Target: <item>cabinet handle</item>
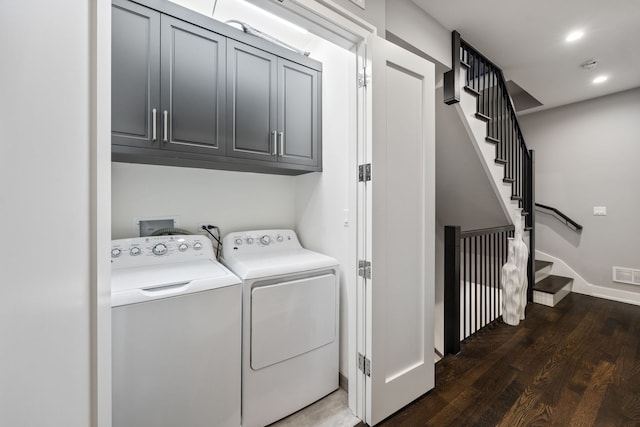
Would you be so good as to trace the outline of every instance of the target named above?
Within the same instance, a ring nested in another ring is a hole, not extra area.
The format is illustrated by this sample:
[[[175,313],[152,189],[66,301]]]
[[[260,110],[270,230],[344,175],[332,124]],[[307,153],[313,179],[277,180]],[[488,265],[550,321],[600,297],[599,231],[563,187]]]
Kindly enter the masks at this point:
[[[157,110],[154,108],[152,111],[152,142],[155,142],[157,139]]]
[[[271,134],[272,142],[272,156],[277,156],[277,133],[274,129]]]
[[[279,138],[279,156],[283,156],[284,152],[284,134],[283,132],[279,132],[278,134]]]
[[[163,121],[164,121],[163,126],[163,142],[167,142],[168,140],[168,135],[167,137],[168,129],[168,114],[167,110],[164,110],[163,115],[164,116]]]

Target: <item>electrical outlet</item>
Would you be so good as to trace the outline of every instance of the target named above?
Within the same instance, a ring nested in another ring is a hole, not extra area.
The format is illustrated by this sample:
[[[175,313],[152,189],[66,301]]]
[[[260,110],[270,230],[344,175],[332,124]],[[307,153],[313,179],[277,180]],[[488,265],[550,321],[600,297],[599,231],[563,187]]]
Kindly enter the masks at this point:
[[[607,215],[606,208],[605,206],[594,206],[593,209],[593,215],[596,216],[605,216]]]
[[[199,234],[209,235],[205,230],[203,227],[205,227],[209,225],[214,225],[214,223],[210,222],[201,222],[197,224],[197,228],[196,233]],[[212,231],[213,233],[213,230],[209,230]]]

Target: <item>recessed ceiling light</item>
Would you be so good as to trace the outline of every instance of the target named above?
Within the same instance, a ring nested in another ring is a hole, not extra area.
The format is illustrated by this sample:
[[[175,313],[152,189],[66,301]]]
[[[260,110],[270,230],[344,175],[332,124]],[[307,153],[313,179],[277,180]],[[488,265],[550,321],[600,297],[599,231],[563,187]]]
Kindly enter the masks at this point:
[[[608,77],[604,75],[600,75],[602,76],[599,76],[594,79],[593,78],[593,83],[597,84],[605,82],[608,78]]]
[[[572,42],[577,40],[583,37],[584,36],[584,32],[579,30],[575,31],[574,31],[568,34],[565,40],[568,42]]]

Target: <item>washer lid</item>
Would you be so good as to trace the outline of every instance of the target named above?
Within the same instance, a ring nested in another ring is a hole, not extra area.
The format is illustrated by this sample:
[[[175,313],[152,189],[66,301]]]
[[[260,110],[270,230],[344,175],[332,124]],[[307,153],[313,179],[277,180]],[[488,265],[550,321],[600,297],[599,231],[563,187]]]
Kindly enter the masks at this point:
[[[337,260],[328,256],[312,251],[305,249],[295,249],[293,250],[285,250],[272,253],[256,253],[240,254],[223,260],[223,263],[239,277],[244,280],[251,279],[268,277],[301,272],[325,268],[335,268],[338,264]]]
[[[215,260],[199,260],[193,261],[118,269],[112,270],[111,287],[111,297],[112,307],[180,295],[209,290],[241,283],[237,276]]]

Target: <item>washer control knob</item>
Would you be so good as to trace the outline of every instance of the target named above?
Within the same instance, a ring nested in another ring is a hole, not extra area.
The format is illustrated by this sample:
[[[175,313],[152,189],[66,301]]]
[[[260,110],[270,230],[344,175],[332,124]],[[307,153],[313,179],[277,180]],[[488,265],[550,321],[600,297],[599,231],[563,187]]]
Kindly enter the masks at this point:
[[[201,250],[203,246],[201,242],[195,242],[193,245],[193,249],[196,250]]]
[[[234,241],[235,245],[238,246],[242,244],[243,243],[242,238],[236,238]]]
[[[141,254],[142,252],[140,248],[135,246],[131,248],[129,252],[131,256],[137,256]]]
[[[283,242],[284,239],[282,235],[277,235],[277,239],[276,237],[277,242]]]
[[[179,251],[182,252],[186,251],[188,248],[188,244],[184,243],[180,243],[178,247]]]
[[[161,256],[165,254],[166,254],[168,249],[166,245],[162,243],[158,243],[153,247],[152,251],[154,255]]]
[[[260,242],[264,245],[269,245],[271,243],[271,239],[270,236],[266,235],[264,235],[260,237]]]
[[[111,256],[112,258],[116,258],[120,256],[122,252],[121,249],[117,248],[113,248],[111,251]]]
[[[249,245],[253,244],[254,240],[253,238],[249,237],[247,238],[245,239],[247,240],[245,240],[248,245]]]

